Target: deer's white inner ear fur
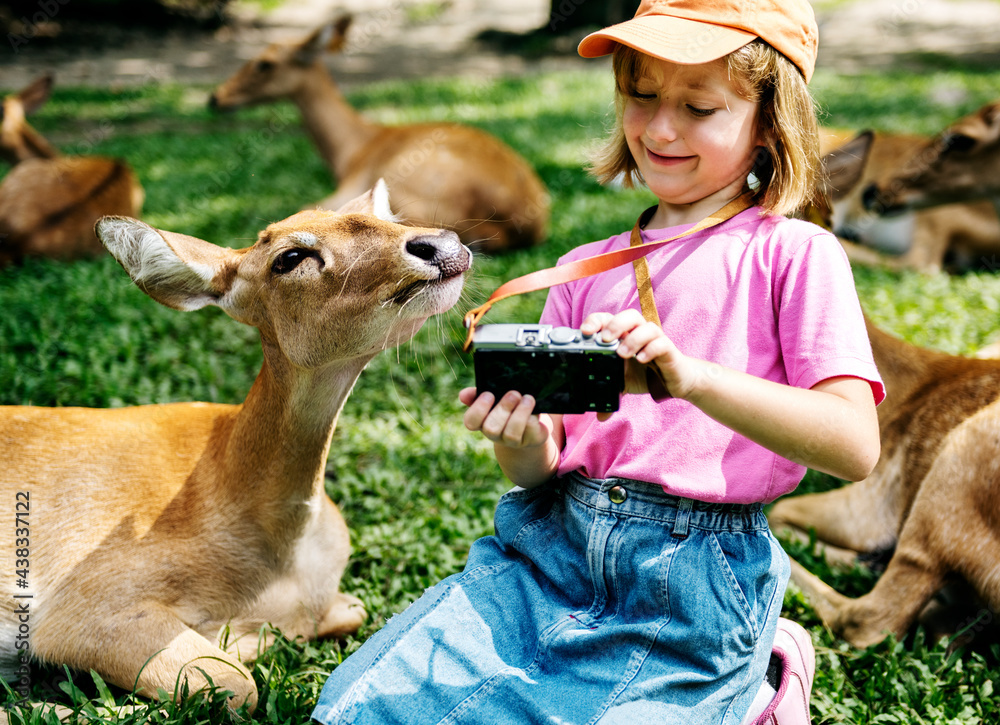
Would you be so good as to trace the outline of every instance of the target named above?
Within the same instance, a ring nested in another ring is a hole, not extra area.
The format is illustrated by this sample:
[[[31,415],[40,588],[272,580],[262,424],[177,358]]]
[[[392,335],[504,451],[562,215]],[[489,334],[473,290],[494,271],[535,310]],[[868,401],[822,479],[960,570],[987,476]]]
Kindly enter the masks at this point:
[[[137,286],[158,301],[181,310],[194,310],[216,302],[218,295],[211,285],[216,270],[209,265],[183,261],[156,230],[146,224],[133,219],[121,217],[105,217],[97,223],[97,234],[107,249],[126,270]]]
[[[373,215],[384,221],[393,222],[398,222],[398,218],[392,213],[389,203],[389,193],[385,180],[380,177],[372,191],[372,195]]]

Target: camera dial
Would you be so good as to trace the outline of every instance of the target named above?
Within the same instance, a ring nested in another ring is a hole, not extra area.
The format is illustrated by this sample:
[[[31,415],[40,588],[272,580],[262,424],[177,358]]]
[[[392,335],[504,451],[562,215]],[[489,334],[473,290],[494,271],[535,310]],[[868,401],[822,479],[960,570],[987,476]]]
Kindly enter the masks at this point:
[[[563,345],[575,342],[579,339],[580,332],[572,328],[563,326],[551,328],[548,336],[550,343]]]

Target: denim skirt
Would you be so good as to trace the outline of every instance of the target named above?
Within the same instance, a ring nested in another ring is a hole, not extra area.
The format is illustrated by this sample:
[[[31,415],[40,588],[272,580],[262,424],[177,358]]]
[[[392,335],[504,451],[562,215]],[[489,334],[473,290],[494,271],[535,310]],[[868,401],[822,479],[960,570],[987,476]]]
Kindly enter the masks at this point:
[[[517,488],[501,497],[495,516],[495,535],[474,542],[464,571],[445,579],[387,624],[331,673],[311,717],[319,722],[390,725],[591,723],[739,725],[764,679],[789,570],[788,558],[770,532],[760,505],[711,504],[666,495],[658,485],[623,479],[595,480],[572,474],[531,490]]]

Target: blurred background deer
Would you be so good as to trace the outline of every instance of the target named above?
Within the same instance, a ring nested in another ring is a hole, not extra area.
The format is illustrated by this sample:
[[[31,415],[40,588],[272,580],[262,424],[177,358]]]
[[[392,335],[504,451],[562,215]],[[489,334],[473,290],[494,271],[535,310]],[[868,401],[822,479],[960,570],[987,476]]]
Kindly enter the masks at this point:
[[[549,214],[548,191],[527,161],[499,139],[479,129],[455,123],[428,123],[386,126],[365,119],[346,101],[323,63],[324,53],[341,51],[352,19],[350,15],[324,25],[299,42],[272,44],[216,88],[210,99],[210,107],[221,110],[288,99],[299,107],[306,129],[337,181],[337,192],[317,204],[318,208],[335,209],[384,177],[393,190],[393,210],[404,222],[426,226],[440,226],[456,231],[463,242],[485,252],[494,253],[540,244],[546,237]]]
[[[11,502],[20,491],[29,509],[31,600],[17,600],[14,576],[4,578],[0,630],[0,667],[8,679],[18,664],[16,604],[30,603],[30,655],[38,661],[98,672],[106,681],[153,698],[162,690],[172,697],[213,684],[232,693],[230,705],[255,704],[258,691],[245,665],[267,642],[258,640],[267,622],[291,639],[341,635],[355,631],[366,618],[361,601],[338,590],[350,551],[347,525],[324,490],[324,470],[338,416],[360,372],[379,352],[409,340],[429,317],[449,309],[459,298],[472,255],[453,232],[392,224],[383,183],[337,212],[306,210],[262,230],[254,246],[236,251],[124,217],[103,217],[97,226],[99,237],[141,290],[165,306],[191,311],[211,304],[259,330],[265,360],[243,404],[180,403],[109,409],[0,406],[0,434],[4,455],[0,486]],[[13,521],[4,536],[15,536]]]
[[[104,249],[94,232],[94,223],[103,215],[137,216],[140,212],[144,195],[141,185],[128,165],[120,160],[96,156],[64,156],[28,124],[26,116],[37,110],[50,96],[53,80],[50,74],[37,79],[18,93],[5,96],[0,121],[0,158],[14,165],[0,183],[0,265],[21,261],[24,257],[38,256],[69,260],[102,254]]]
[[[828,223],[842,241],[852,261],[898,269],[914,269],[926,273],[966,271],[978,267],[980,258],[1000,252],[1000,221],[992,202],[960,198],[945,206],[905,210],[891,216],[883,216],[867,208],[863,197],[869,184],[900,168],[931,141],[930,137],[910,134],[864,131],[837,137],[827,134],[823,161],[832,208]]]
[[[994,100],[955,122],[911,151],[899,165],[881,171],[863,192],[866,208],[881,214],[893,214],[912,209],[924,209],[950,203],[986,199],[995,204],[1000,196],[1000,100]]]

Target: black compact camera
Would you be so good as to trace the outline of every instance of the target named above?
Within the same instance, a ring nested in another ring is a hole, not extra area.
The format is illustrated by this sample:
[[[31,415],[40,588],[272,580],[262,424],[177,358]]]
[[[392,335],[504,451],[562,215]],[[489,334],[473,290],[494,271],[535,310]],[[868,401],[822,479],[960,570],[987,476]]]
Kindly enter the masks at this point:
[[[536,400],[534,412],[562,413],[609,412],[618,411],[620,395],[624,388],[624,361],[617,356],[618,339],[605,344],[598,336],[585,336],[577,329],[547,325],[490,324],[478,327],[473,335],[472,346],[477,393],[488,391],[499,397],[511,390],[532,395]]]

